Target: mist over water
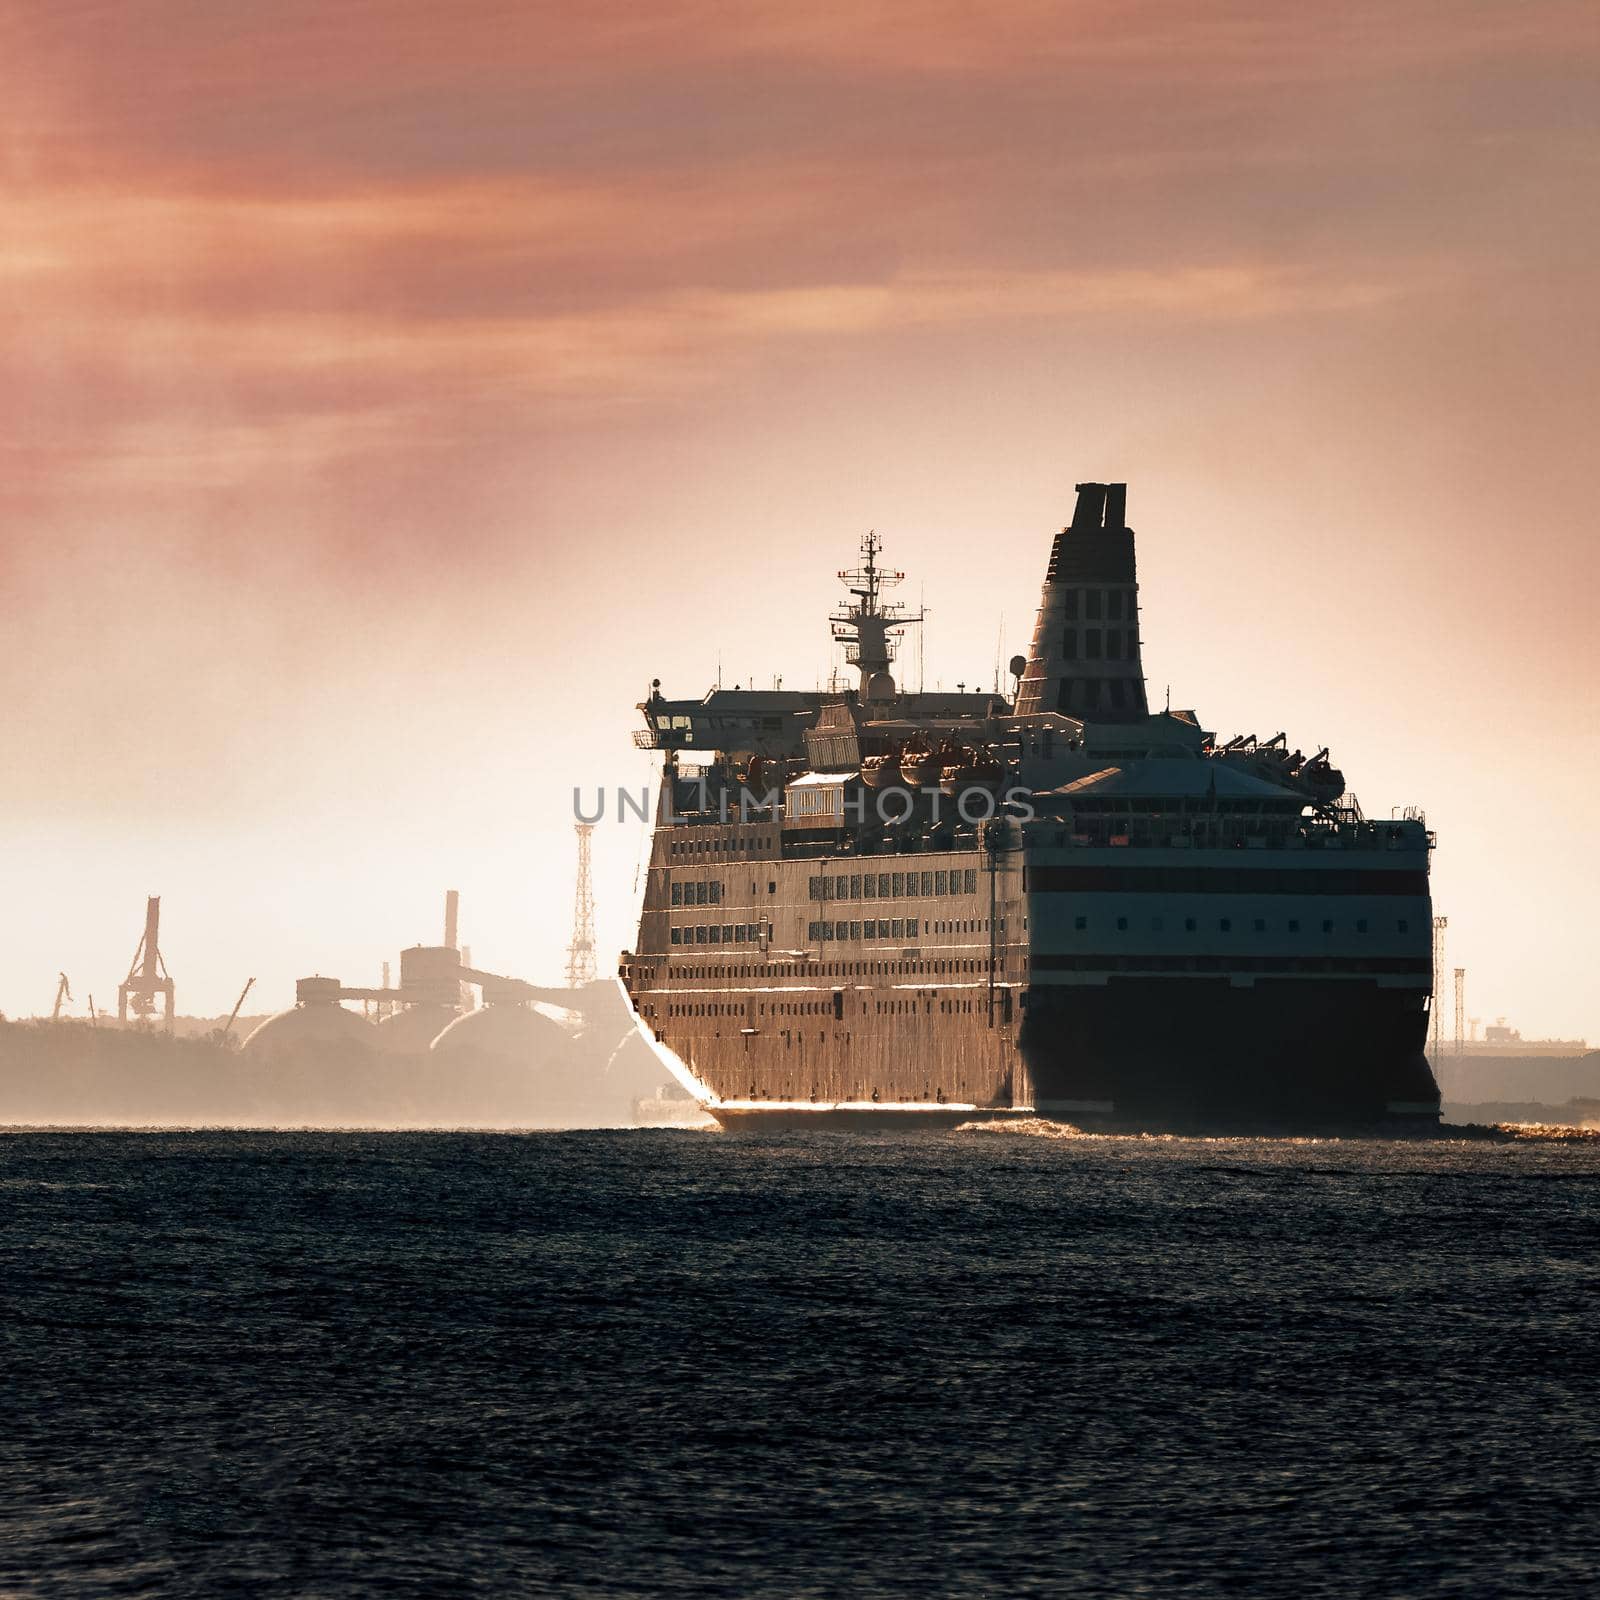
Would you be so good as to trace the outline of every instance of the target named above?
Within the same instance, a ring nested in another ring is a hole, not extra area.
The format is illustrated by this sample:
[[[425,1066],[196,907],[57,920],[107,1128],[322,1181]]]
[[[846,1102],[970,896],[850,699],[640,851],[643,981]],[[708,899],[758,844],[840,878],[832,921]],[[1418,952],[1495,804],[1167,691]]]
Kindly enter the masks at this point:
[[[0,1136],[0,1297],[6,1373],[0,1434],[0,1591],[24,1595],[460,1593],[618,1595],[1591,1592],[1600,1435],[1590,1361],[1600,1275],[1600,1148],[1595,1142],[1421,1143],[1091,1138],[1043,1123],[932,1136],[730,1136],[667,1131],[543,1134],[15,1134]]]

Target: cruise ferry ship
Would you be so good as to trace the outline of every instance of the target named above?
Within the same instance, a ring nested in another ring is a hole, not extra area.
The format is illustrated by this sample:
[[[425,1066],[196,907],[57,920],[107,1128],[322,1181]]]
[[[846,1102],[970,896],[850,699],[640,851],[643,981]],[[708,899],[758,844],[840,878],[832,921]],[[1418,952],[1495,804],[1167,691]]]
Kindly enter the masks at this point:
[[[1149,710],[1141,657],[1134,532],[1127,526],[1125,485],[1086,483],[1051,549],[1031,653],[1011,661],[1014,694],[904,692],[893,677],[896,640],[922,619],[886,597],[905,574],[886,570],[870,535],[831,625],[860,681],[845,693],[716,689],[697,699],[669,699],[653,684],[635,742],[663,754],[650,864],[635,948],[622,956],[620,978],[641,1030],[675,1080],[722,1125],[924,1125],[1034,1115],[1105,1128],[1327,1129],[1437,1125],[1440,1097],[1424,1052],[1433,984],[1429,865],[1433,839],[1420,812],[1365,818],[1324,749],[1308,755],[1283,736],[1218,740],[1191,710]]]

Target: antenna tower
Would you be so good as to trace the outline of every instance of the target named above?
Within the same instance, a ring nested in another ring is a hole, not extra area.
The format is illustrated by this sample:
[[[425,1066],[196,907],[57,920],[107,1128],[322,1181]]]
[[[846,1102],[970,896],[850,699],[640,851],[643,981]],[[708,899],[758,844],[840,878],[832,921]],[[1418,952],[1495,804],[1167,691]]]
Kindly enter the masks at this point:
[[[1432,982],[1430,1059],[1437,1065],[1440,1045],[1441,996],[1440,992],[1444,943],[1444,932],[1447,926],[1447,917],[1435,916],[1432,925]]]
[[[889,670],[905,627],[923,622],[925,612],[907,613],[903,603],[882,601],[883,591],[904,581],[905,572],[884,568],[878,561],[883,542],[870,530],[860,544],[861,563],[857,568],[840,571],[838,576],[850,592],[851,600],[841,603],[830,616],[834,640],[844,644],[847,662],[861,674],[861,697],[864,701],[892,699],[897,691]]]
[[[594,908],[590,860],[590,846],[593,824],[580,822],[575,824],[578,846],[577,869],[572,940],[568,948],[567,980],[569,988],[578,988],[594,981],[597,975],[594,946]]]

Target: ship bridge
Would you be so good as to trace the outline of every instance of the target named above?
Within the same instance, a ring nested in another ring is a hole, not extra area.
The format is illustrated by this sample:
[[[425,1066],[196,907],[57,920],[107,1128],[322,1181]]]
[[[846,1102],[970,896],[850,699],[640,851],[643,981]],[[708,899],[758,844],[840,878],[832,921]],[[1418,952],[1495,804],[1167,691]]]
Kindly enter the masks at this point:
[[[714,689],[699,699],[669,700],[662,696],[656,679],[648,699],[637,706],[648,726],[634,734],[637,748],[647,749],[738,752],[785,759],[801,758],[805,755],[804,731],[825,701],[838,697],[815,691]]]

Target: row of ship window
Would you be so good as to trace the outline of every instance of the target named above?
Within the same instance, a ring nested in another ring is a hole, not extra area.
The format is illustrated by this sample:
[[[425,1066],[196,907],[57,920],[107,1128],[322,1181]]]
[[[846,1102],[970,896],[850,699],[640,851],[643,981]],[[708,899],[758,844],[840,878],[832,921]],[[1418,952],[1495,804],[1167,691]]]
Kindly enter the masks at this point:
[[[1136,604],[1132,590],[1068,587],[1062,594],[1062,615],[1065,620],[1077,621],[1080,613],[1079,600],[1082,596],[1082,615],[1088,621],[1098,621],[1104,619],[1113,621],[1134,620],[1136,616]]]
[[[675,926],[670,929],[669,942],[673,945],[709,945],[760,942],[764,932],[771,933],[767,925],[735,924]]]
[[[723,1016],[743,1018],[769,1015],[769,1008],[765,1003],[748,1010],[743,1003],[686,1002],[669,1004],[665,1009],[669,1016]],[[935,1001],[930,997],[861,1001],[861,1013],[867,1015],[870,1005],[877,1014],[933,1014]],[[841,1016],[840,1008],[830,1001],[775,1002],[770,1007],[772,1016],[825,1015]],[[937,1006],[941,1013],[969,1013],[986,1002],[968,997],[939,999]]]
[[[807,939],[812,943],[851,940],[914,940],[930,934],[983,934],[989,931],[989,919],[926,920],[914,918],[890,918],[886,919],[814,920],[808,923]],[[722,945],[760,942],[764,933],[770,938],[770,924],[698,924],[669,928],[669,943],[673,945]],[[1006,918],[996,919],[996,932],[1005,934]]]
[[[1074,930],[1081,932],[1090,930],[1090,919],[1085,914],[1074,917]],[[1287,919],[1284,928],[1289,934],[1302,932],[1301,919]],[[1124,915],[1115,918],[1115,931],[1124,932],[1129,930],[1131,920]],[[1217,920],[1217,930],[1225,933],[1233,931],[1233,919],[1225,917]],[[1354,921],[1354,931],[1364,934],[1370,931],[1368,918],[1359,918]],[[1198,932],[1198,918],[1187,917],[1183,919],[1184,932]],[[1335,919],[1321,919],[1321,933],[1331,934],[1336,931]],[[1267,919],[1257,918],[1252,921],[1252,931],[1259,933],[1268,931]],[[1165,931],[1165,919],[1156,916],[1149,921],[1151,930],[1157,932]],[[1406,934],[1409,930],[1409,920],[1401,919],[1395,922],[1395,933]]]
[[[671,883],[670,898],[672,906],[702,904],[720,904],[723,898],[723,886],[720,881],[712,880],[686,881],[676,880]]]
[[[985,958],[953,958],[918,960],[882,960],[811,962],[806,963],[782,962],[739,965],[680,963],[665,973],[651,971],[649,981],[665,980],[710,981],[733,979],[757,979],[765,981],[781,977],[799,977],[813,980],[823,977],[928,976],[946,978],[975,975],[1008,970],[1004,952],[992,962]]]
[[[1136,630],[1087,628],[1082,630],[1070,627],[1064,630],[1062,642],[1062,658],[1070,662],[1080,659],[1080,646],[1083,659],[1092,661],[1104,659],[1115,661],[1137,659],[1138,641]]]
[[[919,920],[915,918],[896,919],[821,920],[808,923],[808,940],[813,943],[863,939],[904,938],[915,941],[919,936]],[[920,935],[941,934],[984,934],[990,930],[990,919],[972,919],[935,920],[925,919],[920,922]],[[994,924],[996,933],[1005,934],[1006,918],[997,918]]]
[[[849,922],[813,921],[808,924],[808,942],[834,941],[836,935],[840,939],[873,940],[877,939],[914,940],[919,937],[919,919],[871,919]]]
[[[669,931],[670,945],[721,945],[760,942],[765,925],[736,924],[673,926]],[[838,936],[872,940],[881,939],[907,940],[918,938],[919,919],[871,919],[850,924],[838,923],[839,929],[854,928],[854,932],[847,934],[841,931]],[[835,924],[813,921],[808,926],[808,939],[812,942],[834,939]]]
[[[816,900],[870,899],[926,897],[977,892],[977,869],[955,869],[944,871],[862,873],[812,876],[809,880],[809,899]]]
[[[710,835],[698,832],[690,837],[669,840],[668,853],[673,856],[685,856],[709,854],[746,854],[759,851],[772,851],[775,846],[775,836],[738,836]]]
[[[1059,683],[1056,709],[1065,713],[1101,709],[1146,711],[1143,685],[1136,680],[1087,678],[1083,679],[1064,676]],[[1105,701],[1102,707],[1102,688],[1105,693]]]

